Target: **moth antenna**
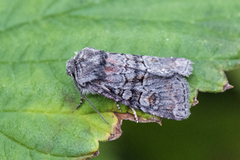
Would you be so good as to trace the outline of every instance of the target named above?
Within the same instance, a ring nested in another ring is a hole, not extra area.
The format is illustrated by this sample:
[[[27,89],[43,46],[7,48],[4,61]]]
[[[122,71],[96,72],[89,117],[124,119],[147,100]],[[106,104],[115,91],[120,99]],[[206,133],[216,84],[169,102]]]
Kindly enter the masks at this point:
[[[94,109],[106,123],[109,124],[100,113],[95,107],[88,99],[82,92],[78,86],[77,81],[76,83],[75,77],[72,73],[71,76],[76,86],[80,92],[81,96],[80,104],[76,107],[79,108],[82,103],[82,97],[88,101],[88,103],[90,103]]]
[[[109,124],[100,113],[95,107],[88,99],[83,93],[82,95],[84,98],[85,99],[89,102],[87,103],[90,103],[94,109],[106,123]]]

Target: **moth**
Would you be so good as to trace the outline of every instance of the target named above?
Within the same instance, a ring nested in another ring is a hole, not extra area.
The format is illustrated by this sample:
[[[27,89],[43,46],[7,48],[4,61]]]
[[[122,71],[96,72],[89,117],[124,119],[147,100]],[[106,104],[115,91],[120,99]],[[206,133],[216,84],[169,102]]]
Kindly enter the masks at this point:
[[[97,110],[94,106],[87,98],[85,94],[90,93],[94,94],[96,93],[102,95],[115,101],[120,111],[119,102],[128,106],[132,109],[136,119],[137,117],[134,108],[150,114],[164,118],[176,120],[182,120],[188,118],[190,114],[189,91],[189,84],[183,76],[189,77],[193,69],[192,65],[193,63],[189,59],[183,58],[165,58],[149,56],[133,55],[129,54],[105,52],[94,48],[87,47],[76,53],[75,57],[67,61],[66,65],[67,75],[71,76],[81,95],[81,100],[77,108],[82,104],[82,98],[86,99],[94,108],[105,121],[106,121]]]

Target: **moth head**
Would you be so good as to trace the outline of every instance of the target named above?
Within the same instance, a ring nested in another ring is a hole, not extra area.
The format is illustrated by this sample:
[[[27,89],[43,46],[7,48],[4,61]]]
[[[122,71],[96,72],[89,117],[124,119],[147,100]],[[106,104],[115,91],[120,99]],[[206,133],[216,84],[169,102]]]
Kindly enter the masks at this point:
[[[70,76],[74,74],[76,66],[75,67],[75,62],[74,61],[76,60],[72,59],[70,61],[69,59],[66,63],[66,71],[67,75],[71,75]]]

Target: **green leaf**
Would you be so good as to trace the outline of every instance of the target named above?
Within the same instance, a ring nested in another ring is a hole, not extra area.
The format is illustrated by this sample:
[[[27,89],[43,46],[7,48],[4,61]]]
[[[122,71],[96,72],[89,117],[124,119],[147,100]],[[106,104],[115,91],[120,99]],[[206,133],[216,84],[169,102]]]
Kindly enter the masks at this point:
[[[90,105],[85,101],[79,110],[75,109],[80,100],[80,95],[71,78],[66,75],[66,61],[74,56],[74,51],[80,50],[85,47],[91,47],[112,52],[165,57],[184,57],[192,60],[194,69],[193,73],[188,79],[191,91],[190,99],[192,103],[196,103],[197,91],[212,92],[221,92],[229,88],[228,82],[224,72],[238,68],[240,60],[240,26],[239,1],[209,0],[194,1],[188,0],[163,1],[153,0],[148,1],[130,0],[117,1],[109,0],[75,0],[69,1],[37,0],[33,1],[21,0],[6,1],[0,0],[0,102],[0,158],[5,159],[84,159],[98,155],[99,141],[116,140],[121,134],[121,119],[134,119],[131,114],[120,114],[114,102],[100,95],[88,95],[88,97],[110,124],[106,124]],[[156,117],[137,111],[140,122],[159,121]],[[122,113],[130,112],[129,107],[121,105]]]

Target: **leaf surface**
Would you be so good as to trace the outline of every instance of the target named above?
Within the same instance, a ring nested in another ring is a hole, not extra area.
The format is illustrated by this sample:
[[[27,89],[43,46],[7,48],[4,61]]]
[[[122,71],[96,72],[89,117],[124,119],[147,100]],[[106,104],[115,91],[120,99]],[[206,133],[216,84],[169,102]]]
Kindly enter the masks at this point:
[[[116,1],[110,0],[75,0],[69,1],[37,0],[33,1],[21,0],[8,1],[0,0],[0,7],[0,123],[0,139],[1,143],[0,156],[4,159],[84,159],[98,155],[99,141],[116,140],[121,134],[121,120],[125,118],[134,120],[131,114],[120,114],[132,111],[126,106],[121,105],[122,113],[115,113],[119,112],[114,102],[100,95],[87,95],[90,100],[97,108],[110,125],[105,123],[85,100],[80,109],[75,109],[80,100],[80,95],[75,87],[71,77],[66,75],[66,61],[74,56],[74,51],[79,51],[86,46],[112,52],[163,57],[183,57],[193,60],[194,73],[188,78],[191,92],[190,97],[192,103],[196,103],[197,91],[210,92],[221,92],[230,87],[224,72],[238,68],[240,60],[240,15],[239,11],[240,2],[236,0],[228,1],[203,0],[199,1],[183,0],[160,1],[154,0],[147,1],[131,0]],[[160,122],[159,118],[137,111],[140,122],[155,121]]]

